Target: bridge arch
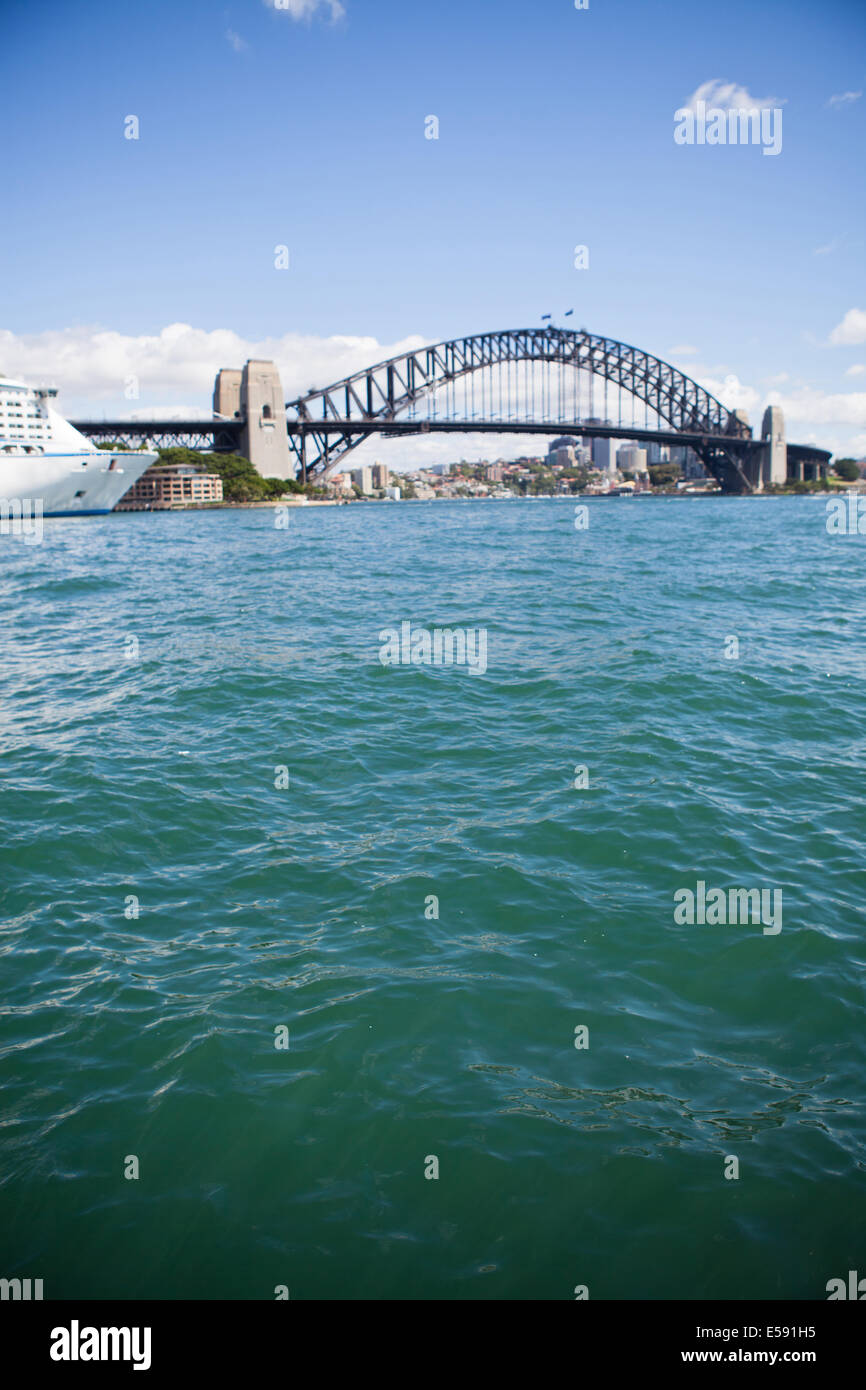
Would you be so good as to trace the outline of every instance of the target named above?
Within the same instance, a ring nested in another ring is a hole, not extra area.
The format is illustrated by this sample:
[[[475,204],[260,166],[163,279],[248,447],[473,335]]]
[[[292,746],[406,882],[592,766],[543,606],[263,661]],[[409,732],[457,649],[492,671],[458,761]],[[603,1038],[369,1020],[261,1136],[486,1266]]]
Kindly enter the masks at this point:
[[[744,440],[753,437],[747,423],[674,365],[628,344],[582,330],[550,327],[499,331],[445,341],[381,361],[323,389],[315,389],[286,405],[290,444],[304,477],[326,475],[379,424],[385,431],[420,402],[470,374],[509,363],[529,362],[573,369],[599,377],[645,404],[671,432]],[[706,461],[714,471],[740,468],[734,451],[715,448],[707,451]],[[579,426],[580,421],[551,421],[552,430]],[[503,430],[519,431],[519,423],[503,423]]]

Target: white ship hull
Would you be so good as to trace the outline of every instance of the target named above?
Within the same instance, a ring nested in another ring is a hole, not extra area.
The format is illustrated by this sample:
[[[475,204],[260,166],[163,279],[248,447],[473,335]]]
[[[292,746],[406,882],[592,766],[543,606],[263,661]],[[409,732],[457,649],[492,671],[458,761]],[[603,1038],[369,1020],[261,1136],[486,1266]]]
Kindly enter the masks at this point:
[[[157,454],[134,451],[113,453],[97,450],[78,454],[6,455],[0,449],[0,498],[7,503],[21,502],[25,509],[41,502],[43,516],[100,514],[110,512],[125,493],[157,458]]]
[[[57,393],[53,387],[28,388],[25,383],[0,375],[0,511],[3,517],[40,514],[47,516],[109,513],[147,468],[159,458],[156,453],[137,450],[100,450],[48,404]]]

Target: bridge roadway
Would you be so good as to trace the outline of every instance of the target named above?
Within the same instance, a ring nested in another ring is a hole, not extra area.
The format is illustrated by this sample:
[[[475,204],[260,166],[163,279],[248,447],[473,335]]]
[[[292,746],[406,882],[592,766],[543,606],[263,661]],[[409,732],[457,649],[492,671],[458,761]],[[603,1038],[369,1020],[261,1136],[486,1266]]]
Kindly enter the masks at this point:
[[[732,445],[731,436],[696,432],[649,429],[627,424],[605,426],[578,421],[568,422],[453,420],[409,420],[286,420],[287,432],[293,436],[315,435],[404,436],[432,433],[466,433],[564,435],[586,438],[617,438],[682,447],[689,446],[697,453]],[[82,434],[101,442],[151,440],[158,447],[187,447],[204,451],[237,452],[245,421],[241,420],[203,419],[171,420],[83,420],[71,422]],[[787,453],[794,477],[801,477],[819,463],[825,467],[830,461],[830,453],[812,446],[787,443]],[[761,450],[765,443],[761,439],[737,438],[737,450],[747,455]]]
[[[606,426],[581,422],[554,421],[549,422],[415,419],[388,420],[329,419],[325,420],[286,420],[288,435],[318,434],[399,435],[436,432],[504,434],[509,433],[623,438],[683,446],[719,445],[732,443],[731,435],[649,429],[627,424]],[[135,438],[158,439],[162,436],[177,438],[186,436],[213,440],[218,450],[240,437],[244,426],[244,420],[225,420],[203,417],[196,419],[128,420],[77,420],[70,423],[86,436],[100,440]],[[737,444],[761,448],[762,440],[737,438]]]

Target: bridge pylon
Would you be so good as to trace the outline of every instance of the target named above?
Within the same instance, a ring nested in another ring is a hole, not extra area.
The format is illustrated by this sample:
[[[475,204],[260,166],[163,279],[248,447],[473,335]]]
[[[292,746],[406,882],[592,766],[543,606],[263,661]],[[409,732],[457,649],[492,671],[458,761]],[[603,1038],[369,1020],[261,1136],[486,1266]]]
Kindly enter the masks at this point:
[[[780,406],[767,406],[763,416],[761,435],[764,445],[759,454],[761,473],[761,490],[768,484],[785,484],[787,480],[787,447],[784,416]]]
[[[239,444],[240,453],[250,461],[262,476],[284,479],[294,477],[295,469],[289,448],[284,397],[278,368],[272,360],[252,359],[247,361],[242,369],[224,368],[218,372],[214,385],[213,408],[216,415],[242,420]]]

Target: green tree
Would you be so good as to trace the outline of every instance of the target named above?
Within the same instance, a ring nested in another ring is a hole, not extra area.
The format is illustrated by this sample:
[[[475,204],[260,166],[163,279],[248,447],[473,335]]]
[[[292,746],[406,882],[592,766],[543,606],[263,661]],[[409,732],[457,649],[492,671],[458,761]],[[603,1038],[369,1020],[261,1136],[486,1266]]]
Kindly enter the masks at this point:
[[[529,489],[532,494],[547,493],[551,492],[555,489],[556,483],[553,473],[540,467],[536,472],[534,469],[534,475]]]
[[[652,486],[665,486],[674,483],[679,476],[680,472],[678,465],[670,463],[650,465],[648,470]]]
[[[854,482],[860,477],[860,470],[859,466],[855,460],[851,458],[843,458],[835,461],[833,469],[837,477],[845,481]]]
[[[585,467],[579,466],[572,468],[563,470],[560,476],[569,483],[569,488],[572,493],[580,492],[587,486],[589,479],[589,472]]]

